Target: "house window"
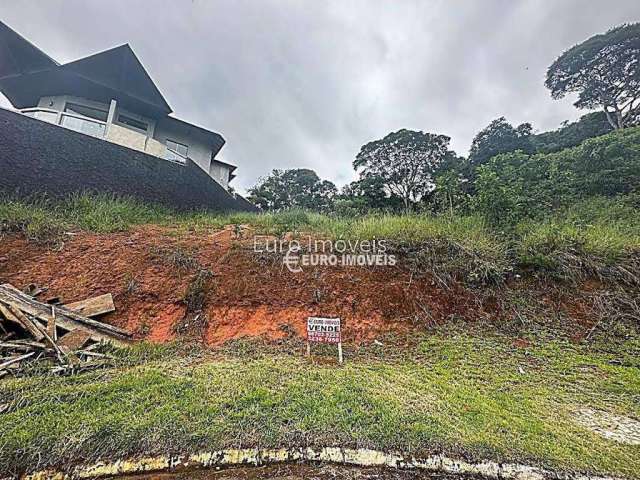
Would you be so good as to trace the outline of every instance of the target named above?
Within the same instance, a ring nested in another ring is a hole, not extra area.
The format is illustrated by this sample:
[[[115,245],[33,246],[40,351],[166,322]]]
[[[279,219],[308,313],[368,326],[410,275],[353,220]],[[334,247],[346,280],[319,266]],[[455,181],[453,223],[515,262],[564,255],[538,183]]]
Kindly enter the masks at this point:
[[[182,163],[185,163],[188,155],[188,146],[174,141],[167,138],[166,145],[167,149],[165,155],[166,159]]]
[[[86,117],[97,120],[102,122],[106,122],[108,115],[108,111],[103,110],[82,105],[71,103],[67,103],[65,107],[65,112]]]
[[[70,129],[89,135],[99,137],[103,137],[105,133],[105,123],[108,116],[108,112],[103,110],[72,103],[67,103],[60,122],[61,125]]]
[[[118,117],[118,122],[134,129],[146,133],[147,131],[147,123],[140,121],[128,116],[120,114]]]

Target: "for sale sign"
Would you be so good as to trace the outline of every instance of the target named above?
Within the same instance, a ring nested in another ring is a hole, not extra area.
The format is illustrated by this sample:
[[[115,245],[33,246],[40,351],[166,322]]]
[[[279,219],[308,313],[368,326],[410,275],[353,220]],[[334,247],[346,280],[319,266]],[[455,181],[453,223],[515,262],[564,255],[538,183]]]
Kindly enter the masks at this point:
[[[309,342],[336,343],[340,343],[341,341],[340,318],[335,318],[309,317],[307,323],[307,338]]]

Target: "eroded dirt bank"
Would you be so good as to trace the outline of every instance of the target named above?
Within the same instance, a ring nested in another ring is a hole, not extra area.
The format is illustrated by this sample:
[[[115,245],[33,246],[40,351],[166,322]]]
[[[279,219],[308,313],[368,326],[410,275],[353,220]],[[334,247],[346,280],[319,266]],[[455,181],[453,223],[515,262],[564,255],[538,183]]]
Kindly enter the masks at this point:
[[[32,282],[49,288],[44,297],[59,297],[66,303],[109,292],[113,294],[117,311],[104,317],[103,321],[128,329],[139,339],[163,342],[182,336],[203,340],[208,345],[218,345],[230,339],[261,336],[274,340],[291,335],[303,335],[306,317],[312,315],[342,317],[345,341],[354,342],[371,341],[379,336],[390,333],[400,335],[457,319],[468,321],[501,321],[502,317],[514,313],[503,311],[503,304],[490,294],[482,296],[459,284],[441,287],[429,277],[412,275],[401,263],[395,267],[311,267],[300,273],[292,273],[282,266],[281,258],[253,252],[250,234],[240,235],[232,228],[207,233],[182,231],[158,226],[142,226],[125,233],[107,234],[79,233],[68,235],[63,245],[57,248],[43,247],[18,236],[5,236],[0,243],[0,280],[22,288]],[[576,315],[581,331],[588,331],[590,324]],[[580,313],[581,309],[573,305],[571,309]]]
[[[265,479],[276,480],[400,480],[427,479],[450,480],[466,480],[477,477],[439,473],[432,473],[413,471],[405,471],[381,468],[366,468],[349,466],[327,465],[288,464],[284,465],[273,465],[260,467],[240,468],[231,468],[224,470],[191,470],[182,472],[162,473],[117,477],[123,480],[187,480],[191,479],[198,480],[261,480]]]

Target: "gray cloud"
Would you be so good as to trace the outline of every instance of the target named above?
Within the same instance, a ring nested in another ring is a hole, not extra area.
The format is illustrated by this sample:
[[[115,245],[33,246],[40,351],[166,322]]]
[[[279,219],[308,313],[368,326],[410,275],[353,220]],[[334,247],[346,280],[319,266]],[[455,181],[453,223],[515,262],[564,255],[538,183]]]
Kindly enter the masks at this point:
[[[636,0],[600,1],[509,1],[376,1],[246,0],[206,1],[112,0],[108,2],[77,0],[0,0],[1,19],[62,63],[124,43],[130,43],[179,117],[222,133],[228,140],[221,157],[239,166],[236,187],[243,191],[274,168],[308,167],[341,185],[355,178],[350,164],[362,144],[402,127],[451,135],[453,149],[465,155],[475,133],[496,117],[504,115],[513,123],[530,122],[539,130],[555,128],[565,119],[576,119],[581,113],[571,105],[571,99],[552,101],[543,84],[546,68],[561,52],[576,43],[620,23],[640,20],[640,8]]]

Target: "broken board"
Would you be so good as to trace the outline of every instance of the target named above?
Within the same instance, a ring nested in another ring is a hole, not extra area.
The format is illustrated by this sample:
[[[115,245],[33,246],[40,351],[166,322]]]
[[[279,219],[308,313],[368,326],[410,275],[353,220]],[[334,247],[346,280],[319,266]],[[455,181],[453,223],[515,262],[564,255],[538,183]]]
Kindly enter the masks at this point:
[[[90,298],[80,301],[67,304],[64,305],[65,308],[75,311],[86,317],[93,317],[108,313],[115,312],[115,307],[112,296],[109,292],[108,294],[106,294]]]

